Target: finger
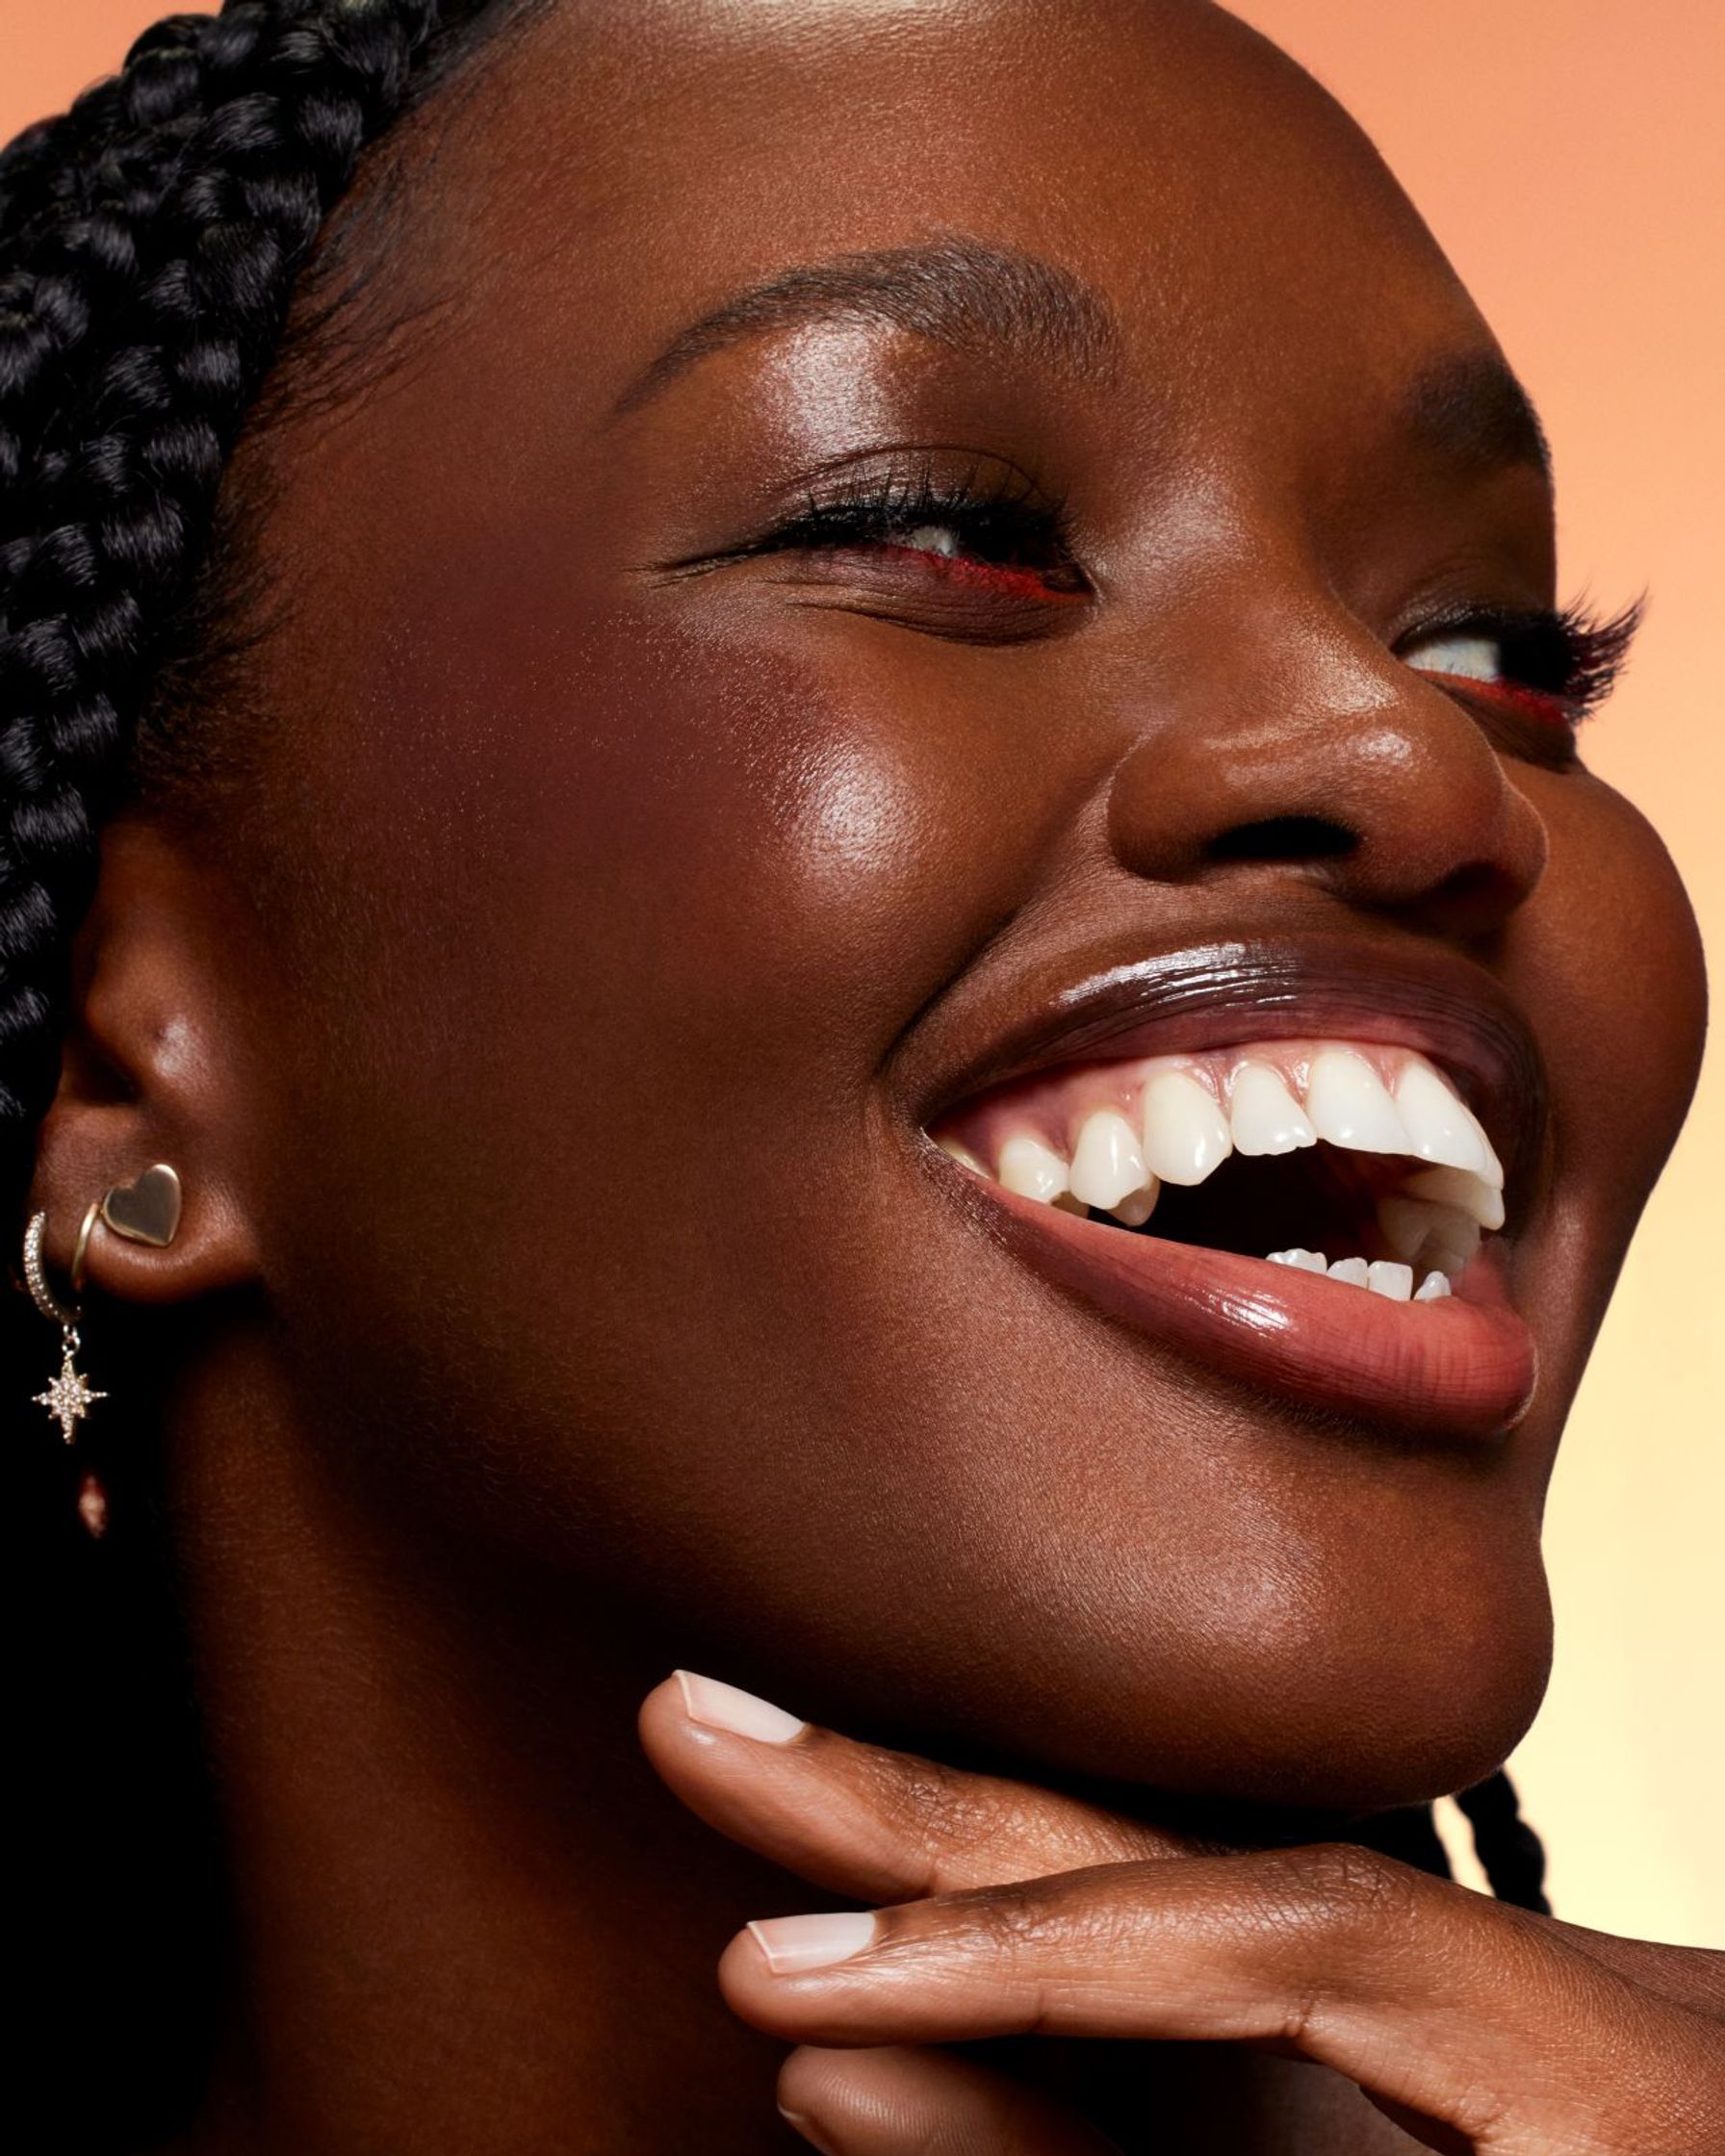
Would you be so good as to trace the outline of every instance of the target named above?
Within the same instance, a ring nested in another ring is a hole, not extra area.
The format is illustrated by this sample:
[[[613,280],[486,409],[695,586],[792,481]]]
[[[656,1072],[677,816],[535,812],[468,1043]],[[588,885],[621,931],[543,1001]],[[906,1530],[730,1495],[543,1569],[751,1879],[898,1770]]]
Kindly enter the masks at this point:
[[[1223,1852],[1225,1844],[1179,1835],[1020,1782],[960,1772],[921,1758],[860,1743],[797,1718],[714,1680],[681,1671],[650,1693],[639,1717],[644,1746],[667,1783],[708,1822],[813,1882],[872,1901],[903,1900],[1131,1859]],[[1703,2012],[1725,2015],[1725,1954],[1623,1938],[1558,1922],[1554,1927],[1572,1945],[1624,1977]]]
[[[778,2101],[785,2116],[823,2156],[1120,2156],[1116,2143],[1047,2098],[990,2069],[947,2052],[904,2046],[841,2052],[804,2045],[793,2053],[781,2071]]]
[[[914,1756],[862,1743],[806,1722],[713,1680],[680,1671],[650,1693],[639,1713],[641,1741],[658,1773],[697,1814],[734,1838],[817,1884],[874,1900],[903,1900],[1113,1861],[1186,1855],[1200,1846],[1080,1801],[1017,1781],[962,1772]]]
[[[782,2037],[830,2045],[943,2042],[1016,2034],[1268,2042],[1326,2064],[1416,2117],[1443,2121],[1485,2149],[1707,2149],[1725,2124],[1719,2028],[1567,1948],[1549,1924],[1350,1845],[1317,1845],[1267,1854],[1117,1864],[881,1910],[770,1920],[737,1935],[721,1959],[720,1983],[734,2012]]]
[[[1554,1919],[1552,1928],[1571,1946],[1648,1989],[1725,2020],[1725,1951],[1681,1947],[1610,1935]]]

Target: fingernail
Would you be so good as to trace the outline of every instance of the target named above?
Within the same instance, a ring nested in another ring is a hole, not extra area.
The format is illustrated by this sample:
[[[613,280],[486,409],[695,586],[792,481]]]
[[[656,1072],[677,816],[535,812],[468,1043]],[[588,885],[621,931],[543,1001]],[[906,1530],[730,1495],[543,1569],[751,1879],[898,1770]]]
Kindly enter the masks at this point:
[[[817,2156],[837,2156],[832,2144],[822,2138],[812,2121],[805,2115],[781,2105],[777,2107],[782,2118],[806,2141],[817,2151]]]
[[[675,1672],[689,1718],[700,1723],[768,1743],[785,1743],[808,1725],[766,1701],[720,1681],[680,1669]]]
[[[791,1973],[832,1965],[861,1953],[873,1942],[877,1922],[873,1912],[840,1912],[812,1913],[751,1922],[748,1927],[755,1937],[774,1974]]]

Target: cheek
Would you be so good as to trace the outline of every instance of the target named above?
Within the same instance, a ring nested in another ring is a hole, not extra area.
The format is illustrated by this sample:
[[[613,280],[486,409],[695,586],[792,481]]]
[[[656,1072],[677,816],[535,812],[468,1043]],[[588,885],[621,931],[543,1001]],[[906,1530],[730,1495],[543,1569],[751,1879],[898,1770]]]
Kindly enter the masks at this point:
[[[770,1083],[786,1111],[795,1095],[855,1099],[891,1039],[1015,897],[1024,852],[988,808],[990,791],[959,705],[856,661],[854,639],[801,630],[791,653],[757,629],[689,630],[645,618],[615,620],[559,660],[555,636],[523,635],[534,667],[484,689],[485,723],[443,731],[411,768],[412,822],[425,842],[382,864],[370,853],[354,869],[374,887],[380,868],[439,955],[461,949],[439,986],[456,1001],[467,988],[488,1003],[505,984],[521,991],[512,1034],[523,1071],[580,1059],[589,1100],[616,1086],[638,1098],[697,1079],[707,1118],[725,1119],[737,1096]],[[378,819],[399,778],[383,772]]]
[[[354,1343],[376,1383],[362,1412],[449,1424],[451,1463],[504,1401],[513,1441],[537,1424],[543,1450],[518,1443],[498,1476],[612,1476],[631,1516],[676,1469],[665,1448],[689,1426],[684,1372],[705,1369],[718,1415],[708,1467],[722,1481],[739,1455],[733,1436],[826,1340],[858,1386],[881,1366],[876,1344],[835,1324],[833,1309],[867,1301],[867,1277],[839,1278],[880,1117],[877,1070],[898,1034],[1017,900],[1036,860],[1035,807],[1004,813],[971,706],[926,667],[913,682],[884,631],[805,617],[776,643],[770,623],[670,628],[648,612],[561,630],[506,590],[465,585],[376,656],[360,721],[309,732],[288,793],[306,807],[295,842],[317,853],[282,921],[296,951],[296,997],[275,1021],[277,1098],[338,1175],[352,1234],[335,1246],[290,1185],[280,1194],[284,1301],[308,1313],[306,1369],[346,1367],[348,1348],[322,1328],[352,1322],[402,1351],[392,1369]],[[378,1312],[378,1282],[400,1283],[398,1308]]]
[[[464,1109],[505,1148],[562,1117],[570,1131],[698,1106],[701,1127],[732,1126],[770,1097],[778,1114],[853,1112],[888,1043],[1017,895],[1025,850],[993,807],[966,705],[908,671],[869,624],[759,618],[667,621],[668,597],[650,593],[639,610],[574,621],[541,581],[517,591],[464,565],[463,574],[388,634],[341,656],[366,685],[339,715],[303,731],[283,793],[302,808],[275,850],[316,862],[288,893],[280,929],[304,954],[298,974],[332,1030],[369,1023],[366,1062],[391,1065],[406,1091]]]
[[[1553,1072],[1558,1176],[1592,1192],[1613,1228],[1626,1235],[1677,1136],[1698,1074],[1705,1023],[1705,975],[1697,927],[1687,897],[1661,842],[1638,811],[1596,779],[1578,773],[1547,784],[1551,799],[1539,803],[1551,832],[1550,862],[1516,965]]]
[[[1542,1418],[1553,1446],[1637,1219],[1680,1129],[1698,1074],[1705,1025],[1706,988],[1699,936],[1686,894],[1660,839],[1636,809],[1584,772],[1540,782],[1535,797],[1550,832],[1549,866],[1536,896],[1512,932],[1507,972],[1542,1040],[1552,1088],[1549,1222],[1529,1251],[1544,1372]]]

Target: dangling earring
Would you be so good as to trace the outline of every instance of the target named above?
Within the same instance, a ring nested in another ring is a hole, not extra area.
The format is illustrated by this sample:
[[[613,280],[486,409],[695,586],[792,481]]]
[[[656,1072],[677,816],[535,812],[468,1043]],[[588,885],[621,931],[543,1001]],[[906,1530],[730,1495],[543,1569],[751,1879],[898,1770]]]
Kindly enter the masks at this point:
[[[182,1192],[176,1171],[167,1164],[155,1164],[129,1185],[116,1185],[86,1209],[75,1241],[70,1274],[73,1294],[81,1294],[90,1241],[98,1222],[123,1238],[157,1247],[167,1247],[178,1230]],[[61,1302],[48,1281],[43,1252],[47,1215],[41,1211],[33,1216],[25,1233],[23,1258],[26,1288],[39,1313],[62,1330],[62,1359],[59,1373],[35,1399],[59,1425],[64,1444],[75,1444],[78,1423],[87,1417],[91,1404],[109,1396],[90,1387],[75,1361],[80,1348],[81,1304]],[[85,1475],[79,1498],[79,1513],[91,1535],[100,1536],[106,1525],[106,1497],[96,1476]]]
[[[77,1423],[87,1417],[90,1404],[108,1395],[92,1390],[74,1361],[81,1346],[78,1327],[83,1312],[78,1304],[63,1304],[55,1296],[46,1277],[42,1245],[47,1223],[46,1212],[39,1212],[31,1218],[24,1240],[24,1272],[28,1292],[39,1312],[50,1322],[60,1325],[62,1336],[61,1371],[43,1393],[33,1397],[60,1425],[62,1439],[68,1445],[75,1443]],[[81,1258],[99,1209],[99,1202],[88,1210],[78,1237],[78,1253]]]

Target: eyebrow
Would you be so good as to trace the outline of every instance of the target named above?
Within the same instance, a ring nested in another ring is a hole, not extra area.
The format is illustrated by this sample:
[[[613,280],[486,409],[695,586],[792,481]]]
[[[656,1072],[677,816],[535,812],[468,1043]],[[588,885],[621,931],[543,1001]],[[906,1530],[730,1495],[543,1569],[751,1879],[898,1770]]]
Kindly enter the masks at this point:
[[[823,323],[881,323],[965,350],[985,341],[1009,353],[1106,379],[1116,366],[1124,346],[1116,318],[1101,297],[1070,272],[1026,252],[963,235],[926,244],[847,254],[792,269],[734,295],[682,330],[632,381],[613,406],[613,419],[638,408],[697,361],[753,335]]]
[[[1404,397],[1402,417],[1406,430],[1419,442],[1460,467],[1481,474],[1510,466],[1532,466],[1550,480],[1553,464],[1545,432],[1528,394],[1506,361],[1495,350],[1455,353],[1428,364],[1417,373]]]
[[[842,255],[790,269],[734,295],[683,328],[632,380],[613,405],[613,420],[639,408],[698,361],[757,335],[824,323],[881,323],[963,350],[983,341],[1011,353],[1107,382],[1120,372],[1126,341],[1109,303],[1073,273],[1032,253],[961,234],[936,242]],[[1545,432],[1525,389],[1499,352],[1476,349],[1443,356],[1419,370],[1402,399],[1402,424],[1413,438],[1455,464],[1482,473],[1516,465],[1532,466],[1550,479],[1551,459]]]

